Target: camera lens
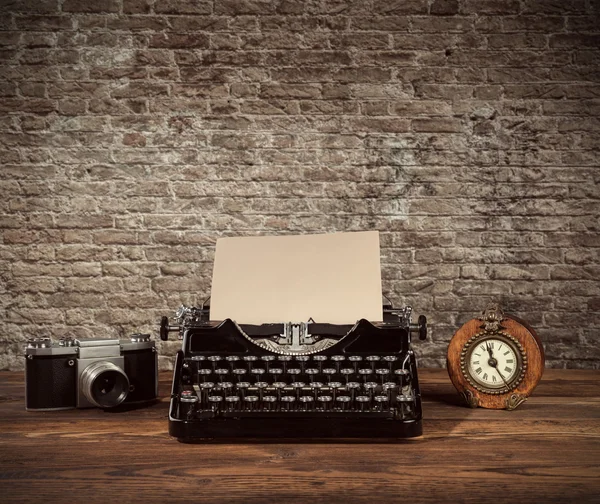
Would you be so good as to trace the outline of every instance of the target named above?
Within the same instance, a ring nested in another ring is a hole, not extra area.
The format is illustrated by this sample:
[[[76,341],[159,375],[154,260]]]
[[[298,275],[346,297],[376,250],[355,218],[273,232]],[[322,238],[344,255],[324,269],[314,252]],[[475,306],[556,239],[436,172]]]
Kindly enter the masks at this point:
[[[121,368],[110,362],[101,361],[92,364],[86,368],[82,373],[80,382],[82,391],[85,397],[93,404],[102,408],[108,408],[117,406],[123,402],[127,396],[129,389],[129,381],[126,375]]]

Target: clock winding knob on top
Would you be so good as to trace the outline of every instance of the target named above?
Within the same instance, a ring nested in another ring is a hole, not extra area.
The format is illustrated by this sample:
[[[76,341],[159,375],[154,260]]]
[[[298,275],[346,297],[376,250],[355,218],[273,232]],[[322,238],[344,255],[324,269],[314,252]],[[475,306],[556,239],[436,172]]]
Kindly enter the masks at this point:
[[[458,391],[472,408],[478,406],[494,409],[513,409],[526,400],[540,380],[544,369],[544,354],[542,345],[536,333],[522,321],[510,315],[505,315],[497,304],[490,304],[480,319],[473,319],[464,324],[455,334],[449,344],[447,366],[450,378]]]

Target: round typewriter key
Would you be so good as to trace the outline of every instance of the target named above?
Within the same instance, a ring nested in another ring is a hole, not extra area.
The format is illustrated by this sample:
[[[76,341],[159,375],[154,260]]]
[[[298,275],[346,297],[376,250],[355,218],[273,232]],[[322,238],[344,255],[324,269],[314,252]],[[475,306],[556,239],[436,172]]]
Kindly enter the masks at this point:
[[[269,410],[273,409],[273,407],[277,401],[277,397],[272,395],[265,395],[262,400],[263,400],[264,407]]]
[[[354,355],[352,355],[348,357],[348,361],[352,362],[353,363],[354,371],[357,372],[358,368],[358,363],[362,361],[362,356]]]
[[[228,355],[230,356],[226,356],[226,361],[231,362],[235,362],[239,361],[239,356],[233,355]]]
[[[346,377],[346,381],[348,381],[350,377],[350,375],[354,374],[354,369],[350,368],[343,368],[340,370],[340,374],[344,375]]]
[[[340,390],[341,389],[345,386],[340,382],[330,382],[328,385],[333,392],[334,399],[335,399]]]
[[[398,395],[396,399],[399,402],[411,402],[413,401],[413,397],[408,395]]]
[[[199,369],[198,370],[198,374],[203,382],[206,382],[208,375],[212,374],[212,370],[211,369],[201,368]]]
[[[317,399],[321,404],[323,408],[323,409],[327,409],[333,401],[333,397],[329,395],[322,395],[317,398]]]
[[[247,362],[253,362],[259,359],[257,358],[259,357],[252,355],[245,355],[247,356],[243,356],[243,360]]]
[[[230,411],[234,410],[236,406],[239,402],[240,400],[239,396],[234,395],[230,395],[225,397],[225,400],[228,406],[228,410]]]
[[[384,404],[388,402],[388,397],[385,395],[377,395],[373,398],[376,403],[378,407],[378,409],[383,409]]]
[[[208,358],[206,359],[212,363],[212,369],[214,370],[216,367],[216,363],[221,360],[222,360],[222,357],[218,355],[213,355],[206,357]]]
[[[254,368],[250,371],[255,375],[260,376],[266,373],[266,370],[263,368]]]
[[[365,357],[365,360],[371,363],[371,367],[374,371],[375,365],[375,363],[380,360],[380,357],[378,356],[372,355]]]
[[[229,370],[224,368],[219,368],[215,369],[214,373],[219,376],[221,380],[223,380],[223,376],[229,374]]]
[[[373,372],[373,370],[369,368],[362,368],[358,370],[359,375],[363,376],[365,379],[366,380],[370,374],[371,375]]]
[[[314,399],[312,396],[310,396],[304,395],[299,398],[300,402],[302,402],[304,411],[307,411],[309,407],[309,405],[313,403]]]
[[[309,376],[311,381],[314,380],[315,376],[319,373],[319,370],[315,368],[307,368],[305,371],[305,373]]]
[[[209,396],[208,397],[208,401],[211,406],[213,410],[217,410],[219,403],[223,400],[222,396],[211,395]]]
[[[351,398],[354,399],[355,393],[356,395],[356,390],[360,388],[360,383],[356,382],[348,382],[345,387],[350,393]]]
[[[242,368],[237,368],[232,370],[233,374],[235,374],[238,378],[238,380],[241,380],[243,375],[247,374],[247,370]]]
[[[377,388],[378,384],[375,382],[366,382],[364,385],[364,389],[367,390],[373,390]]]
[[[393,391],[397,388],[397,384],[393,382],[384,382],[382,386],[383,391],[388,394],[388,399],[391,400]]]
[[[297,368],[291,368],[287,370],[287,373],[293,376],[295,376],[301,374],[301,369]]]
[[[237,384],[237,388],[242,398],[244,398],[246,391],[251,385],[249,382],[240,382]]]
[[[296,398],[293,396],[287,395],[285,395],[281,397],[281,401],[285,404],[286,410],[290,411],[289,410],[291,409],[291,405],[295,402]]]
[[[279,361],[284,362],[288,362],[292,360],[292,356],[288,355],[279,355],[278,358]]]
[[[191,357],[192,361],[202,361],[206,360],[206,357],[203,355],[195,355]]]
[[[214,387],[214,383],[212,382],[204,382],[200,384],[199,385],[199,386],[202,392],[201,392],[203,400],[204,401],[206,401],[208,396],[209,390],[210,390]]]
[[[292,386],[294,390],[295,389],[297,399],[299,397],[301,389],[306,386],[304,382],[292,382],[291,384],[291,388]]]
[[[219,387],[225,391],[228,391],[233,388],[233,383],[229,382],[222,382],[219,385],[221,386]]]
[[[277,396],[280,397],[283,389],[288,385],[284,382],[275,382],[271,385],[277,392]]]
[[[310,358],[309,356],[305,356],[301,355],[296,357],[296,361],[299,362],[302,372],[304,372],[306,362],[308,362]]]
[[[245,402],[249,410],[250,410],[254,409],[255,403],[259,401],[259,397],[255,395],[249,395],[244,398]]]
[[[351,399],[349,396],[345,395],[341,395],[336,398],[336,401],[339,405],[342,410],[346,410]]]
[[[274,378],[284,373],[282,368],[271,368],[269,371],[271,375],[273,375]]]
[[[362,396],[357,396],[355,399],[358,404],[359,402],[360,407],[360,411],[364,411],[365,407],[369,402],[370,404],[370,399],[368,396],[364,396],[360,395]]]
[[[337,372],[335,368],[324,368],[322,371],[323,374],[327,376],[328,382],[331,381],[333,375]]]
[[[375,373],[379,376],[380,376],[382,384],[383,384],[384,380],[389,373],[389,370],[386,368],[377,368],[375,371]]]
[[[409,374],[408,370],[404,369],[397,369],[393,372],[397,375],[400,376],[405,376]]]

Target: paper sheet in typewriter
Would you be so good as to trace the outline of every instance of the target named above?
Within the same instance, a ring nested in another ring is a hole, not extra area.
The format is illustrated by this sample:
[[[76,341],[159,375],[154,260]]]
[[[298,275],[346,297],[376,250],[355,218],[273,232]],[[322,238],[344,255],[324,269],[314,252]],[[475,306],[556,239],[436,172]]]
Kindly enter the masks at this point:
[[[361,232],[290,236],[270,236],[222,238],[217,241],[211,292],[211,320],[223,320],[228,317],[241,324],[254,324],[288,322],[305,322],[312,317],[316,323],[353,324],[362,317],[370,321],[381,321],[383,316],[379,241],[379,233],[375,231]]]

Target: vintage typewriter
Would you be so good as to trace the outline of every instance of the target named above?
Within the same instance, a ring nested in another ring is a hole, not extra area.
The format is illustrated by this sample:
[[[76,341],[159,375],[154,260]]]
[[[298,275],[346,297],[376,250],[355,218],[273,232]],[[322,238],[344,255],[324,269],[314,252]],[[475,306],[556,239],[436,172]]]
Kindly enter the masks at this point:
[[[370,322],[364,318],[349,326],[314,322],[252,325],[238,324],[233,320],[210,321],[210,306],[204,304],[199,307],[180,307],[172,321],[165,317],[161,319],[160,338],[167,341],[170,332],[177,332],[183,346],[176,356],[169,414],[169,433],[182,441],[191,442],[217,438],[251,437],[260,438],[321,438],[325,437],[366,438],[391,438],[420,436],[422,432],[422,410],[415,355],[411,347],[411,334],[417,334],[421,340],[427,338],[426,318],[421,315],[416,323],[411,323],[411,307],[395,309],[389,304],[383,304],[383,322]]]

